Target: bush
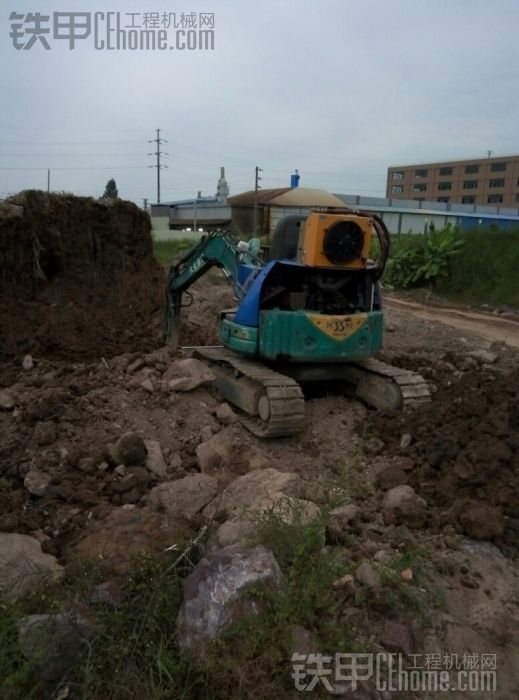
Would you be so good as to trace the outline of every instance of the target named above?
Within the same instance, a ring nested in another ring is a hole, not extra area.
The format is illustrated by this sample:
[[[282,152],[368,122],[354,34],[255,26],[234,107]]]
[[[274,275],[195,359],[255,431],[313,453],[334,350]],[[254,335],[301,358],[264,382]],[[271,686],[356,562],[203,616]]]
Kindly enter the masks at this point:
[[[387,283],[396,288],[408,288],[425,286],[432,287],[436,285],[438,281],[449,276],[453,262],[460,253],[464,242],[457,231],[449,225],[438,231],[433,231],[428,234],[401,236],[393,240],[393,250],[387,265],[385,279]]]
[[[492,227],[483,229],[479,227],[462,233],[465,243],[462,254],[457,258],[449,276],[441,280],[437,286],[437,292],[449,298],[466,303],[478,304],[503,305],[519,308],[519,276],[517,272],[519,268],[519,230],[500,230]]]

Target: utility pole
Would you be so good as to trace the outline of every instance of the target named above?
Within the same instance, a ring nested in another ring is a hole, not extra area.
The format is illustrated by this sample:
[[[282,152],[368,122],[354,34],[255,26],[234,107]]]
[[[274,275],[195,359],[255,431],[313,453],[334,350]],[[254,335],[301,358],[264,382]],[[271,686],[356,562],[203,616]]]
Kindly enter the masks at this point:
[[[255,236],[257,232],[258,222],[258,190],[260,189],[259,182],[262,178],[258,175],[263,170],[257,166],[255,168],[255,186],[253,220],[253,233]]]
[[[146,212],[148,209],[148,198],[144,198],[143,201],[143,207]]]
[[[490,160],[491,154],[492,156],[492,151],[490,150],[488,150],[487,152],[487,156]]]
[[[47,172],[47,192],[50,192],[50,169],[48,169]]]
[[[161,129],[156,129],[156,138],[148,141],[151,143],[156,143],[157,150],[154,152],[147,155],[156,155],[156,165],[152,165],[148,167],[157,168],[157,203],[160,204],[160,189],[161,185],[160,178],[161,169],[168,167],[165,165],[161,164],[161,156],[165,155],[165,156],[169,155],[169,154],[161,150],[161,143],[167,143],[166,139],[161,139],[160,135]]]

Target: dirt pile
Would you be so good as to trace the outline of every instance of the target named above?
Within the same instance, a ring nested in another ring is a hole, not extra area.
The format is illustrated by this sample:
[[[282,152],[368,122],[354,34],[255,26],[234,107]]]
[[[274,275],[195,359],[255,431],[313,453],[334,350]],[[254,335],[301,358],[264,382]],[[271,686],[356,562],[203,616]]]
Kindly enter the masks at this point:
[[[413,362],[437,388],[432,403],[410,413],[387,415],[373,413],[370,417],[371,430],[386,444],[386,454],[403,460],[406,472],[393,475],[400,484],[403,479],[436,508],[440,519],[438,525],[443,526],[453,523],[458,530],[475,539],[493,539],[502,544],[516,547],[519,521],[516,496],[519,485],[519,375],[517,368],[488,365],[467,368],[467,356],[452,354],[447,360],[423,367],[424,358],[407,356],[401,360],[409,367]]]
[[[218,329],[221,311],[228,309],[235,308],[237,304],[231,285],[218,271],[212,271],[209,275],[198,280],[184,296],[180,330],[180,345],[185,346],[210,345],[220,344],[218,336]]]
[[[55,357],[90,357],[111,356],[127,349],[146,349],[156,345],[162,322],[163,271],[153,257],[150,220],[148,216],[133,203],[27,191],[13,197],[0,207],[0,354],[15,355],[28,352]]]

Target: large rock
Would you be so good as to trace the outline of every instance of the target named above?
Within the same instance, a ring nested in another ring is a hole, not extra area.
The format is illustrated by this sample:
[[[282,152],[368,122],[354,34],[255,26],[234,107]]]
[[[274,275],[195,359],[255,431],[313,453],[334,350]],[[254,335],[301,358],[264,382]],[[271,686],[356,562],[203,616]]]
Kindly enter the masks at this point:
[[[34,364],[32,356],[29,354],[24,356],[22,363],[22,367],[25,371],[29,371],[33,369],[34,368]]]
[[[26,535],[11,533],[0,533],[0,597],[10,601],[15,601],[29,590],[50,580],[55,580],[61,577],[63,573],[63,567],[59,565],[54,557],[42,552],[39,541]]]
[[[164,477],[167,472],[167,466],[165,462],[159,442],[152,440],[145,440],[144,442],[147,453],[145,464],[146,464],[147,469],[159,477]]]
[[[31,615],[18,621],[18,638],[21,650],[23,654],[39,678],[44,681],[58,680],[65,676],[78,662],[81,654],[83,642],[87,640],[93,631],[91,624],[85,619],[77,615],[56,613]]]
[[[7,390],[0,390],[0,410],[11,410],[15,407],[15,402],[13,394]]]
[[[202,362],[193,358],[186,358],[176,361],[164,374],[162,380],[164,389],[169,389],[170,391],[187,392],[191,391],[200,386],[206,385],[214,381],[215,377],[214,373]]]
[[[504,532],[505,523],[503,515],[499,509],[486,504],[473,501],[467,504],[459,516],[459,520],[463,527],[466,534],[473,539],[480,540],[494,539],[502,536]]]
[[[389,524],[404,524],[412,528],[419,528],[423,526],[427,519],[427,505],[425,500],[416,494],[413,488],[408,485],[401,485],[387,491],[383,500],[382,508],[385,521]]]
[[[49,491],[51,484],[51,476],[37,469],[32,469],[24,476],[24,486],[30,494],[39,497],[43,497]]]
[[[296,524],[301,526],[305,526],[318,519],[321,513],[320,508],[314,503],[305,499],[296,498],[285,493],[279,492],[255,499],[249,508],[249,513],[263,515],[268,514],[268,517],[273,517],[278,521],[288,525]]]
[[[381,641],[382,646],[391,652],[409,655],[412,650],[412,638],[410,628],[406,625],[385,620],[383,635]]]
[[[127,573],[136,557],[143,555],[151,556],[159,554],[166,548],[175,544],[182,544],[192,535],[183,522],[170,518],[166,520],[162,515],[145,508],[124,508],[114,507],[103,519],[89,525],[85,532],[73,546],[72,551],[81,556],[103,563],[111,570],[119,574]]]
[[[496,362],[498,355],[495,353],[488,351],[484,349],[476,349],[466,353],[468,357],[475,359],[478,363],[483,364],[492,364]]]
[[[317,520],[321,514],[319,507],[314,503],[304,499],[299,499],[279,492],[271,495],[260,497],[253,501],[242,514],[233,517],[222,524],[211,537],[208,545],[211,550],[221,549],[234,544],[247,545],[257,544],[261,536],[261,525],[264,519],[290,525],[305,526]],[[325,540],[325,533],[323,526],[321,537],[324,546]]]
[[[218,476],[219,480],[224,482],[247,472],[270,467],[271,463],[267,456],[259,449],[252,445],[244,445],[240,434],[231,427],[220,431],[208,440],[200,444],[196,449],[196,453],[200,469],[202,473]]]
[[[273,468],[267,468],[259,471],[254,471],[237,478],[229,484],[222,494],[205,508],[203,513],[207,518],[220,517],[231,517],[245,513],[249,510],[254,503],[263,500],[264,506],[269,499],[271,503],[277,499],[279,494],[283,494],[297,498],[304,495],[305,489],[304,483],[299,475],[289,472],[281,472]]]
[[[217,495],[218,485],[216,478],[203,474],[194,474],[175,481],[162,483],[151,490],[148,497],[148,504],[151,508],[164,512],[173,517],[182,517],[190,521]]]
[[[229,425],[235,423],[238,418],[236,414],[230,405],[226,403],[221,403],[218,407],[216,412],[216,416],[219,421],[225,425]]]
[[[338,507],[331,511],[327,525],[327,532],[329,537],[332,542],[342,542],[348,539],[352,524],[359,518],[359,507],[353,504],[350,504]]]
[[[354,575],[356,580],[371,590],[374,594],[378,594],[382,587],[382,580],[378,571],[368,562],[363,562],[356,570]]]
[[[147,450],[143,439],[137,434],[133,432],[128,432],[121,436],[117,441],[111,450],[113,456],[116,462],[127,466],[132,465],[144,465],[147,457]]]
[[[216,551],[232,545],[240,545],[244,546],[249,545],[256,539],[257,533],[257,529],[253,521],[245,517],[237,517],[229,520],[219,526],[208,542],[208,547],[210,551]]]
[[[230,625],[252,614],[259,614],[263,608],[257,598],[247,597],[247,590],[260,584],[276,587],[283,582],[282,573],[272,553],[263,547],[259,546],[252,549],[237,547],[229,547],[209,555],[200,562],[184,582],[184,600],[177,619],[177,631],[179,646],[184,650],[201,651],[208,640],[215,639]]]

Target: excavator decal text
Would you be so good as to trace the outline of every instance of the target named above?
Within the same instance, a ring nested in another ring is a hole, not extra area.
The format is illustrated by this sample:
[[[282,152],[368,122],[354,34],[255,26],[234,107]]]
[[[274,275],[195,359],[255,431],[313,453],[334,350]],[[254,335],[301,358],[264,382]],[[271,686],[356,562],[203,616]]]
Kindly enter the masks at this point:
[[[342,340],[354,334],[367,321],[367,314],[343,315],[339,316],[316,314],[307,314],[307,318],[321,331],[327,335],[335,339]]]
[[[203,256],[201,256],[193,262],[190,268],[190,272],[191,274],[195,274],[204,264],[205,260],[204,260]]]

